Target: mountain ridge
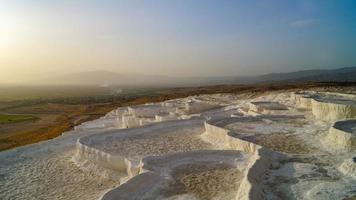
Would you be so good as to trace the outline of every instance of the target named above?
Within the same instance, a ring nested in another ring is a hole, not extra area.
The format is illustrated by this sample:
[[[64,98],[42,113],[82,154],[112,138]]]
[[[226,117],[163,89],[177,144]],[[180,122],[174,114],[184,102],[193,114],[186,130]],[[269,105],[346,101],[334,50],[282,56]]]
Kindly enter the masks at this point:
[[[54,76],[42,81],[43,82],[49,82],[53,85],[85,85],[108,86],[114,85],[117,86],[187,86],[206,85],[229,84],[253,84],[257,83],[294,82],[303,82],[307,81],[312,82],[323,82],[327,81],[344,82],[352,82],[356,81],[356,67],[343,67],[345,68],[329,69],[317,69],[296,71],[292,72],[276,73],[271,73],[258,76],[231,76],[209,77],[177,77],[158,75],[149,75],[134,73],[123,74],[115,72],[103,70],[70,73],[68,74],[58,76]]]

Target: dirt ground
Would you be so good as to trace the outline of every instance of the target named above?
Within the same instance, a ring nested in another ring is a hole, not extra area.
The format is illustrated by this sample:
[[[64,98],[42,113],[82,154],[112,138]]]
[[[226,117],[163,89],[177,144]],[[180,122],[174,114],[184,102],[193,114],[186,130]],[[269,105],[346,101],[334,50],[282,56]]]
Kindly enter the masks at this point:
[[[12,114],[29,114],[38,118],[38,120],[4,124],[0,124],[0,151],[23,145],[30,144],[45,140],[51,139],[58,136],[62,133],[83,122],[95,119],[115,108],[112,104],[104,105],[77,105],[55,104],[44,103],[28,106],[21,106],[5,110],[4,112]]]

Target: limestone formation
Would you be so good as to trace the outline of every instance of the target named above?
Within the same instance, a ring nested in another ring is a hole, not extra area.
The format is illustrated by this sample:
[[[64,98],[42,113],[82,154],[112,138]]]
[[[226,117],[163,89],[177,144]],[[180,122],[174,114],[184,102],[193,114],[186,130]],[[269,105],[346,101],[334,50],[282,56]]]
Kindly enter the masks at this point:
[[[330,149],[349,151],[356,150],[356,119],[352,119],[354,120],[347,120],[339,121],[335,122],[333,126],[330,128],[329,133],[326,138],[326,141]]]
[[[249,113],[253,115],[266,114],[275,114],[281,111],[284,111],[289,109],[284,105],[281,104],[277,102],[259,101],[255,101],[257,102],[251,102],[249,106]]]
[[[296,102],[296,106],[299,108],[310,109],[312,108],[311,99],[312,101],[313,94],[306,92],[296,92],[298,93],[294,93],[294,97]]]
[[[318,119],[331,122],[344,119],[352,118],[356,118],[356,99],[355,95],[351,94],[334,93],[326,92],[312,92],[298,92],[293,94],[292,97],[295,101],[296,106],[300,108],[311,109],[314,116]]]
[[[355,196],[356,181],[355,136],[356,122],[354,110],[355,106],[355,97],[351,94],[309,91],[300,91],[292,94],[286,90],[263,95],[235,95],[221,94],[196,96],[162,102],[119,108],[96,120],[84,123],[55,139],[10,151],[0,153],[0,184],[0,199],[62,199],[74,198],[79,199],[101,199],[105,200],[126,199],[148,200],[152,199],[181,200],[210,200],[309,199],[346,199]],[[56,177],[54,172],[60,173],[61,177]],[[42,176],[33,176],[34,172]]]
[[[346,99],[337,97],[329,96],[317,96],[311,100],[312,106],[312,112],[317,119],[319,119],[327,121],[335,121],[337,120],[351,118],[356,117],[356,100],[350,99]]]
[[[247,102],[248,109],[238,106],[229,106],[220,108],[219,104],[204,101],[195,97],[184,101],[174,101],[130,107],[117,115],[122,121],[122,130],[96,134],[78,139],[77,144],[77,153],[74,159],[79,166],[117,181],[119,186],[103,195],[103,200],[120,199],[174,199],[178,198],[187,199],[266,199],[266,186],[263,182],[263,178],[267,172],[281,167],[281,161],[290,159],[288,154],[306,154],[316,151],[316,147],[301,138],[298,133],[309,137],[308,132],[312,123],[301,114],[277,101],[258,100]],[[291,99],[295,102],[295,108],[311,109],[315,117],[327,121],[352,116],[346,109],[338,107],[354,103],[349,98],[344,101],[337,100],[334,94],[318,93],[309,91],[305,92],[292,93]],[[355,120],[338,121],[331,127],[325,140],[333,149],[347,151],[354,151],[354,128]],[[199,177],[206,182],[212,178],[207,174],[219,174],[223,176],[222,170],[241,175],[235,181],[238,186],[225,190],[225,198],[222,197],[218,186],[210,186],[214,189],[198,189],[199,182],[192,183],[189,177]],[[354,162],[349,159],[339,166],[339,170],[347,176],[354,176]],[[321,106],[319,102],[329,102],[326,106]],[[223,170],[215,167],[220,165],[225,166]],[[209,173],[204,171],[203,166],[209,168]],[[305,126],[301,131],[295,131]],[[320,132],[320,127],[314,130]]]

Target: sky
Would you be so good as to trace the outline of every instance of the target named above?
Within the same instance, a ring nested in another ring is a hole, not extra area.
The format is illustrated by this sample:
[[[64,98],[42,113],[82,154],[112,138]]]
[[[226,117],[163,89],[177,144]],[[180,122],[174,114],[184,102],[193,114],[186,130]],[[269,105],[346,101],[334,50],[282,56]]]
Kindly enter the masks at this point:
[[[136,73],[173,76],[237,76],[256,75],[274,72],[285,72],[310,69],[327,69],[352,66],[356,66],[356,1],[350,0],[188,0],[0,0],[0,83],[13,83],[61,74],[84,71],[104,70],[122,73]]]

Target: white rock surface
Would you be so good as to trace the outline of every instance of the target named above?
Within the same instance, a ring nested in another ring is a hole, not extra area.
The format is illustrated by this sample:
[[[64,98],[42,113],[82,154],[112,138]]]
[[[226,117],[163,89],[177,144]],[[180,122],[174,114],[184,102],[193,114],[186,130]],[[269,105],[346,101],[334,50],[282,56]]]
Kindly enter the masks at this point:
[[[356,119],[352,120],[347,120],[339,121],[335,122],[333,126],[329,129],[329,133],[326,137],[326,142],[328,147],[335,150],[347,151],[351,151],[356,150]]]
[[[308,91],[295,94],[288,92],[272,92],[256,97],[252,95],[228,95],[224,94],[196,96],[159,103],[120,108],[109,113],[100,119],[85,123],[55,139],[7,151],[0,153],[0,170],[0,199],[107,199],[288,199],[341,199],[356,196],[355,159],[355,152],[353,140],[354,131],[353,127],[344,122],[333,122],[340,119],[354,117],[354,96],[349,95]]]
[[[110,191],[103,196],[101,200],[130,199],[172,199],[172,195],[176,199],[189,199],[193,196],[198,199],[196,196],[202,196],[206,193],[207,196],[212,196],[216,199],[236,198],[236,191],[227,188],[221,187],[212,187],[208,191],[195,190],[187,185],[188,189],[183,191],[173,183],[181,181],[180,179],[174,175],[177,171],[185,168],[192,171],[192,177],[200,177],[199,172],[204,170],[204,168],[210,169],[209,171],[213,173],[220,168],[233,170],[236,173],[240,173],[245,170],[245,163],[249,156],[238,151],[207,150],[209,151],[196,151],[184,153],[172,154],[154,157],[147,157],[142,161],[143,165],[142,164],[141,174],[131,179],[126,183],[119,187]],[[227,173],[226,177],[222,177],[220,182],[216,180],[212,183],[223,185],[224,184],[223,180],[228,181],[231,174]],[[239,185],[241,180],[239,177],[235,183]],[[175,195],[173,195],[166,191],[175,191]],[[191,181],[195,182],[198,186],[199,183],[193,178]],[[189,181],[183,176],[185,182]],[[224,173],[220,173],[219,174],[224,175]]]

